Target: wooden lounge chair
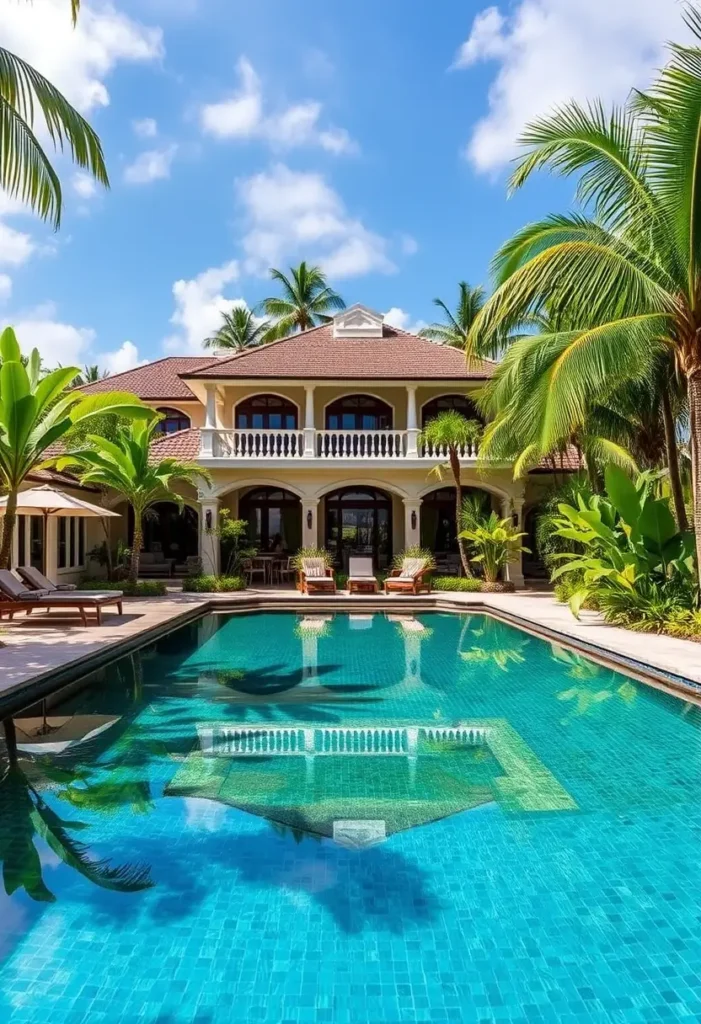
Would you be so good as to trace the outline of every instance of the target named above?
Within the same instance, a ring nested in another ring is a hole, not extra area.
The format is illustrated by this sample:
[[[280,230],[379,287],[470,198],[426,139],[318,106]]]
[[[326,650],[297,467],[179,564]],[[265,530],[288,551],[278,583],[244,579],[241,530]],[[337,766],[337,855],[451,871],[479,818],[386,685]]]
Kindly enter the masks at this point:
[[[94,609],[96,622],[100,626],[102,622],[102,608],[107,605],[117,604],[118,614],[122,615],[122,603],[123,595],[121,591],[90,592],[86,591],[61,592],[42,590],[27,590],[14,574],[8,570],[0,570],[0,600],[3,612],[7,611],[11,620],[17,611],[26,611],[28,615],[35,607],[43,610],[58,609],[76,609],[84,627],[88,625],[86,609]]]
[[[348,587],[350,593],[377,593],[378,589],[378,584],[373,571],[373,562],[371,557],[359,557],[355,556],[349,558],[349,564]]]
[[[302,593],[312,594],[316,592],[335,593],[336,587],[333,569],[327,566],[324,558],[307,558],[302,560],[302,565],[299,571],[298,580],[298,586]]]
[[[422,592],[431,593],[430,574],[431,570],[427,568],[425,560],[420,558],[404,558],[401,568],[393,570],[385,581],[385,592],[409,593],[417,595]]]
[[[29,590],[41,590],[51,592],[72,592],[77,589],[75,584],[55,584],[46,576],[36,568],[32,566],[21,566],[15,570]]]

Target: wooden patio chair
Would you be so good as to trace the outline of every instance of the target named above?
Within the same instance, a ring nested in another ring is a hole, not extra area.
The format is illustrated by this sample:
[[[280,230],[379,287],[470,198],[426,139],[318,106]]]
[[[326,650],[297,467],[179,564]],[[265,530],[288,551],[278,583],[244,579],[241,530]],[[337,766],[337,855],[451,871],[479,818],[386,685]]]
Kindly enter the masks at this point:
[[[426,560],[421,558],[404,558],[401,568],[393,570],[386,579],[384,585],[386,593],[396,592],[417,595],[422,592],[431,593],[431,570],[427,568]]]
[[[52,609],[75,609],[81,620],[83,627],[88,625],[86,610],[91,609],[95,611],[95,621],[100,626],[102,622],[102,608],[111,604],[117,604],[118,615],[122,615],[122,603],[123,595],[121,591],[107,592],[92,592],[84,591],[62,592],[42,590],[27,590],[10,570],[0,570],[0,596],[3,611],[7,611],[11,620],[17,611],[26,611],[28,615],[35,607],[48,611]]]
[[[298,576],[298,586],[302,593],[312,594],[316,592],[329,593],[336,593],[336,586],[333,569],[327,566],[324,558],[304,558]]]
[[[371,557],[353,556],[349,558],[349,564],[348,587],[349,593],[376,593],[378,590],[378,584],[373,571],[373,561]]]

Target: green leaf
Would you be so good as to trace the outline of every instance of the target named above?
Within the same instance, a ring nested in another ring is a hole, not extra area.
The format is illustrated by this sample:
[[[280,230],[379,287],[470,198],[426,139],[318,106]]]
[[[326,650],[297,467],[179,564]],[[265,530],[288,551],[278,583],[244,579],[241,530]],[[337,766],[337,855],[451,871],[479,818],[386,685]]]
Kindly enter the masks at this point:
[[[21,358],[21,352],[14,330],[10,327],[6,327],[0,336],[0,357],[4,363],[10,361],[19,362]]]
[[[631,527],[635,527],[638,523],[641,510],[640,496],[634,484],[627,474],[619,467],[614,465],[607,465],[605,472],[605,483],[607,493],[621,518]]]
[[[653,540],[660,551],[678,532],[675,520],[666,502],[662,500],[648,499],[644,504],[638,523],[638,528],[643,537]]]

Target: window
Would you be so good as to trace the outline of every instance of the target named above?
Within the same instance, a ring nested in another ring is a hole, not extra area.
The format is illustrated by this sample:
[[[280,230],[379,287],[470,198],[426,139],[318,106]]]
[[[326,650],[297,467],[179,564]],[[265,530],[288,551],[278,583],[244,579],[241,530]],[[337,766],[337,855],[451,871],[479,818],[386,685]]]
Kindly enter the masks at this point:
[[[155,410],[164,417],[157,425],[156,432],[169,434],[188,429],[190,428],[191,422],[189,417],[175,408],[166,407],[162,407]]]
[[[27,516],[21,515],[18,518],[17,526],[18,546],[18,553],[17,564],[23,567],[26,563]]]
[[[85,545],[86,523],[83,517],[59,517],[58,522],[57,565],[58,569],[81,568],[85,565]]]
[[[390,406],[376,398],[364,395],[348,395],[328,405],[326,411],[326,430],[380,430],[391,429],[393,420],[393,412]]]
[[[297,496],[285,490],[263,487],[249,492],[241,498],[239,506],[239,515],[249,523],[249,539],[255,547],[264,552],[279,550],[290,552],[296,551],[301,542],[301,504]]]
[[[43,517],[37,516],[30,516],[30,539],[29,562],[32,567],[43,570],[44,564],[44,524]]]
[[[236,408],[235,419],[235,429],[276,430],[298,429],[297,408],[293,402],[275,395],[259,395],[242,401]]]
[[[429,421],[436,418],[440,413],[451,410],[455,410],[467,418],[483,422],[483,418],[479,413],[475,404],[471,399],[464,395],[455,394],[442,396],[432,400],[422,407],[422,426],[426,426]]]

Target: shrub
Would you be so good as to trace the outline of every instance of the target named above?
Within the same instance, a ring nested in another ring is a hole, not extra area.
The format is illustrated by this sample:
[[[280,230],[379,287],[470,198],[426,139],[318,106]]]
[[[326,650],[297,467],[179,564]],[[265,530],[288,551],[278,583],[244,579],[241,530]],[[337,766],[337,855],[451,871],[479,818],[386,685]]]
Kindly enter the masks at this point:
[[[461,538],[470,541],[472,548],[478,553],[469,560],[481,564],[486,582],[494,583],[499,579],[499,574],[507,565],[512,560],[522,552],[529,552],[529,549],[523,546],[520,539],[526,535],[515,526],[510,518],[500,518],[494,511],[487,516],[481,519],[475,517],[470,526],[460,533]]]
[[[483,580],[472,577],[462,577],[440,576],[432,578],[432,586],[434,591],[468,592],[468,593],[481,592],[483,588]]]
[[[111,591],[122,591],[126,597],[158,597],[167,595],[166,582],[159,580],[139,580],[135,582],[126,580],[109,580],[102,578],[86,577],[81,580],[80,589]]]
[[[184,592],[205,593],[234,592],[246,589],[246,581],[243,576],[201,575],[184,578],[182,588]]]
[[[327,568],[333,568],[333,559],[330,553],[325,548],[319,547],[312,546],[299,549],[292,559],[292,565],[297,570],[301,570],[303,560],[317,558],[322,558]]]
[[[393,568],[400,569],[405,558],[419,558],[425,560],[427,570],[434,570],[436,566],[435,558],[433,552],[429,549],[422,548],[420,545],[413,545],[408,547],[394,557],[393,562]]]

